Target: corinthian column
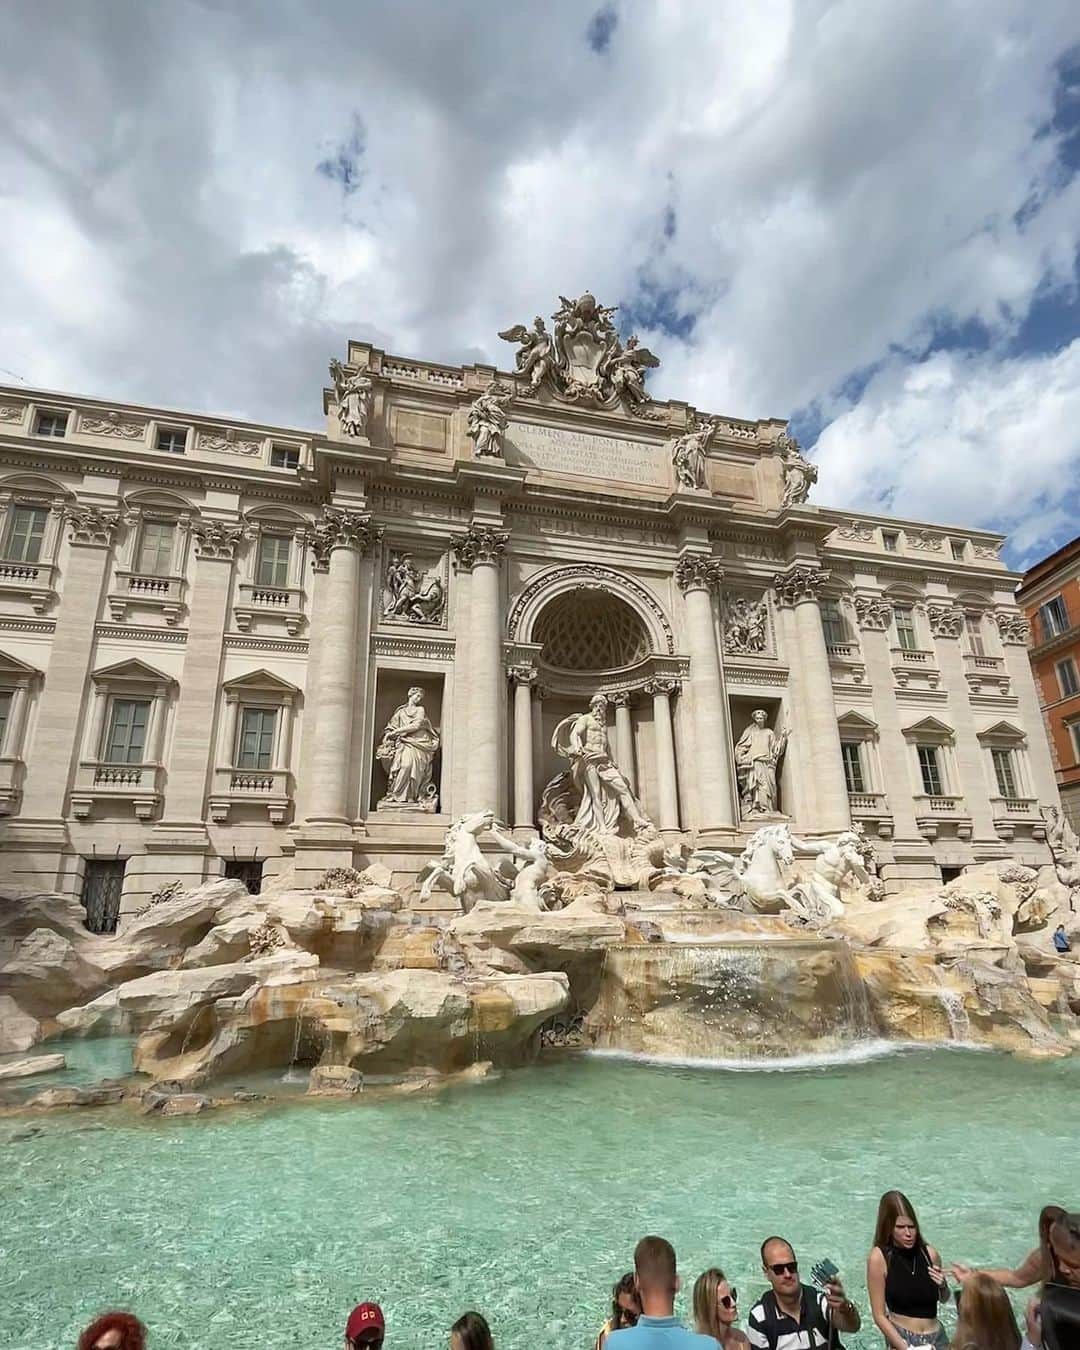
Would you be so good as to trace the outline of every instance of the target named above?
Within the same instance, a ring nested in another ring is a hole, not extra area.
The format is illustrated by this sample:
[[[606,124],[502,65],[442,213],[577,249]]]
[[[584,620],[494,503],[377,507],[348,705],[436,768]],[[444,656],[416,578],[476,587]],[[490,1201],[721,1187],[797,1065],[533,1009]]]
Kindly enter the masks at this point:
[[[675,754],[670,703],[670,697],[677,687],[676,682],[670,679],[654,679],[645,684],[645,692],[653,697],[657,783],[658,787],[658,826],[663,831],[677,831],[679,827]]]
[[[608,702],[615,708],[615,734],[616,762],[633,791],[637,791],[634,757],[633,735],[629,693],[624,690],[608,695]]]
[[[500,599],[500,566],[509,538],[507,533],[474,524],[467,533],[451,541],[459,570],[471,574],[468,727],[469,761],[467,775],[467,810],[499,809],[502,748],[500,743],[501,701],[503,680],[501,656],[502,622]]]
[[[687,623],[687,641],[691,660],[689,681],[692,697],[694,730],[699,749],[698,754],[701,816],[697,826],[701,832],[731,831],[735,825],[734,796],[732,786],[730,732],[712,609],[711,592],[719,586],[723,573],[719,562],[707,555],[684,552],[677,562],[675,577],[684,598]]]
[[[319,632],[320,650],[318,689],[313,694],[309,712],[312,743],[307,822],[314,825],[346,824],[351,815],[348,791],[352,762],[352,730],[356,672],[361,640],[361,624],[366,621],[366,587],[362,583],[362,561],[371,551],[382,532],[367,513],[329,506],[309,538],[315,570],[327,572],[324,596],[325,611],[315,615],[314,631]]]
[[[533,799],[533,725],[531,689],[537,678],[537,670],[526,666],[516,666],[510,672],[514,685],[514,804],[513,823],[515,828],[529,829],[533,827],[534,804]]]
[[[812,763],[813,787],[803,798],[808,819],[797,822],[805,830],[827,834],[850,828],[850,815],[830,669],[818,601],[822,586],[828,579],[829,573],[817,567],[796,564],[774,578],[773,584],[779,604],[792,611],[796,646],[791,666],[799,672],[793,686],[799,708],[799,723],[792,731],[809,750],[800,757],[804,767]]]

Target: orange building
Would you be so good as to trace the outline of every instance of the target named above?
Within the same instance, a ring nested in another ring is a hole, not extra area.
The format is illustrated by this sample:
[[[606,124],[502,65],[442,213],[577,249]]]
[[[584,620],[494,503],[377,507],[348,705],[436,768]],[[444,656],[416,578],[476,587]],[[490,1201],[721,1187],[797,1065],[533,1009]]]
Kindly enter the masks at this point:
[[[1031,623],[1030,657],[1048,731],[1063,809],[1075,829],[1080,830],[1080,535],[1026,572],[1015,597]]]

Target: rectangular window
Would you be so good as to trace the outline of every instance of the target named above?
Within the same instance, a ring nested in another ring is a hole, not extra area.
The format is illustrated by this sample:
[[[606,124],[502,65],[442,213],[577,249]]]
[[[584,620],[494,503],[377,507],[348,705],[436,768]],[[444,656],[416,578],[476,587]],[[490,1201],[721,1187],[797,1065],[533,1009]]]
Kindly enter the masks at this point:
[[[45,508],[15,506],[12,512],[5,550],[5,559],[12,561],[34,563],[39,562],[48,513]]]
[[[284,587],[288,585],[290,537],[286,535],[262,534],[259,541],[256,575],[257,584],[261,586],[274,587]]]
[[[918,745],[917,751],[923,791],[926,795],[935,796],[943,795],[939,751],[937,746],[929,745]]]
[[[960,561],[964,560],[965,554],[965,541],[951,540],[950,543],[953,560]]]
[[[1018,796],[1014,770],[1012,753],[1009,749],[999,748],[992,748],[991,753],[999,795],[1005,798],[1014,799]]]
[[[85,866],[82,902],[86,910],[85,926],[93,933],[114,933],[117,927],[126,865],[126,861],[117,859],[86,859]]]
[[[981,619],[978,615],[968,614],[965,618],[965,625],[970,652],[978,657],[986,655],[983,639]]]
[[[884,550],[894,552],[898,551],[898,543],[899,537],[897,532],[893,531],[883,531],[882,535]]]
[[[158,521],[146,521],[141,528],[136,571],[153,576],[165,576],[169,574],[172,564],[175,527],[172,522]]]
[[[866,790],[861,757],[861,744],[857,741],[841,741],[842,758],[847,789],[848,793],[864,793]]]
[[[254,769],[269,770],[272,766],[273,747],[277,713],[275,709],[243,708],[239,733],[236,767],[244,769]]]
[[[103,759],[108,763],[142,764],[143,760],[149,714],[151,705],[149,700],[113,699]]]
[[[1055,664],[1060,691],[1063,698],[1071,697],[1080,692],[1080,684],[1078,680],[1076,667],[1074,659],[1070,657]]]
[[[0,691],[0,754],[7,754],[6,742],[14,696],[12,690]]]
[[[294,470],[298,470],[300,457],[299,450],[295,448],[275,445],[271,449],[270,462],[272,467]]]
[[[66,434],[68,419],[67,412],[51,411],[43,411],[38,413],[35,425],[36,434],[45,437],[63,438]]]
[[[1068,729],[1072,744],[1074,762],[1080,763],[1080,722],[1068,723]]]
[[[910,606],[894,606],[894,616],[898,642],[899,647],[904,650],[913,651],[918,649],[918,644],[914,621],[914,612]]]
[[[184,454],[186,449],[187,428],[179,428],[159,427],[157,431],[156,446],[158,450],[176,454]]]
[[[846,626],[838,600],[830,598],[826,598],[821,601],[820,608],[822,623],[826,645],[831,647],[845,644],[848,640]]]
[[[237,879],[243,881],[247,888],[249,894],[259,894],[261,890],[263,869],[264,864],[261,860],[247,859],[226,859],[225,864],[224,877],[228,879]]]
[[[1040,607],[1040,614],[1044,639],[1049,639],[1065,632],[1069,626],[1069,615],[1063,599],[1060,595],[1055,597]]]

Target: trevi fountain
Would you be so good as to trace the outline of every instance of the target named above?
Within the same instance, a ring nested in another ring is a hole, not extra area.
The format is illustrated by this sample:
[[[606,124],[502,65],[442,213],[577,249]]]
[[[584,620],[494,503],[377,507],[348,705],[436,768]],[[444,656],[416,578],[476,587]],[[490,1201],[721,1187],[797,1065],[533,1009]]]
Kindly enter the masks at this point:
[[[466,1307],[483,1309],[501,1345],[588,1344],[644,1231],[672,1236],[687,1274],[719,1262],[748,1295],[759,1283],[755,1247],[771,1231],[790,1232],[808,1256],[831,1256],[864,1306],[863,1263],[878,1194],[903,1185],[947,1260],[1017,1260],[1075,1156],[1080,964],[1053,945],[1060,924],[1080,949],[1080,845],[1044,790],[995,831],[999,799],[901,787],[905,716],[913,765],[971,766],[964,747],[1011,748],[1034,787],[1046,788],[1045,751],[1016,724],[1029,706],[1017,616],[994,619],[1005,650],[966,684],[978,725],[917,664],[895,658],[896,684],[874,684],[893,597],[855,593],[844,601],[859,616],[866,665],[822,643],[822,572],[803,549],[834,537],[805,499],[817,472],[769,425],[751,453],[773,465],[758,527],[793,549],[766,594],[737,594],[712,610],[721,572],[693,525],[722,494],[715,438],[730,433],[729,478],[748,438],[679,406],[677,435],[661,426],[644,374],[655,363],[592,300],[564,301],[554,343],[541,321],[502,334],[519,347],[513,374],[461,374],[469,462],[499,479],[484,486],[487,517],[456,543],[451,575],[430,538],[387,549],[370,642],[380,661],[363,721],[366,808],[341,808],[351,790],[347,707],[360,707],[359,667],[328,641],[318,663],[325,699],[309,699],[289,844],[293,749],[281,727],[297,706],[283,675],[232,676],[221,685],[239,756],[261,753],[245,689],[281,714],[266,769],[214,769],[222,784],[201,827],[162,825],[152,791],[131,819],[114,814],[125,795],[99,764],[66,832],[35,835],[13,815],[5,849],[22,860],[0,896],[0,1158],[4,1161],[2,1341],[12,1346],[72,1345],[80,1322],[105,1305],[134,1307],[152,1325],[153,1345],[230,1346],[271,1325],[293,1344],[334,1344],[346,1313],[361,1298],[378,1298],[395,1347],[436,1343]],[[677,626],[650,592],[605,562],[516,575],[524,587],[503,642],[498,570],[508,537],[490,505],[504,489],[529,404],[559,417],[587,407],[640,427],[683,523],[683,551],[657,556]],[[358,445],[370,462],[396,379],[388,360],[335,364],[330,439]],[[130,866],[116,932],[92,932],[67,861],[115,826]],[[313,545],[330,626],[376,534],[343,509]],[[555,660],[567,606],[632,635],[624,667]],[[205,869],[224,840],[275,841],[260,889]],[[468,624],[468,678],[435,677],[416,643],[453,621]],[[840,774],[845,726],[879,745],[889,794]],[[160,679],[160,718],[216,708],[219,684]],[[111,667],[98,725],[111,744],[123,692],[151,679],[137,663]],[[938,669],[961,671],[956,622],[927,605]],[[204,544],[199,569],[233,566],[232,543]],[[168,769],[185,792],[207,774],[195,761]],[[52,791],[27,777],[21,796],[39,809]]]

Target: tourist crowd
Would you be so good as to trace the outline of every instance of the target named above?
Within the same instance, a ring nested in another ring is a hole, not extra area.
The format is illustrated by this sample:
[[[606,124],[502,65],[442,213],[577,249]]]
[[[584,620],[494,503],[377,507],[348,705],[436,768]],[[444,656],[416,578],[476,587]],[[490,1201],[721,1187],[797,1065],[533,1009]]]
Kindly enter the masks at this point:
[[[888,1350],[950,1346],[938,1311],[955,1296],[958,1316],[951,1344],[959,1350],[1080,1350],[1080,1214],[1049,1205],[1039,1214],[1038,1244],[1016,1268],[973,1269],[957,1263],[946,1269],[937,1250],[924,1237],[912,1205],[900,1191],[888,1191],[881,1199],[866,1274],[870,1315]],[[595,1350],[833,1350],[842,1350],[842,1336],[860,1331],[862,1315],[845,1291],[838,1269],[826,1260],[815,1265],[806,1284],[791,1242],[780,1236],[767,1237],[759,1249],[763,1276],[769,1286],[747,1313],[745,1331],[739,1328],[738,1294],[721,1269],[712,1266],[697,1278],[692,1294],[693,1332],[674,1315],[675,1298],[681,1287],[673,1246],[661,1237],[647,1236],[636,1245],[633,1271],[622,1276],[613,1286],[611,1310],[596,1339]],[[128,1312],[111,1312],[99,1318],[80,1337],[78,1350],[145,1350],[146,1328]],[[380,1306],[366,1301],[353,1309],[344,1327],[344,1350],[382,1350],[387,1328]],[[472,1310],[456,1320],[449,1333],[449,1350],[495,1350],[486,1318]],[[1019,1328],[1006,1290],[1036,1286],[1040,1289],[1026,1305],[1024,1334]]]

